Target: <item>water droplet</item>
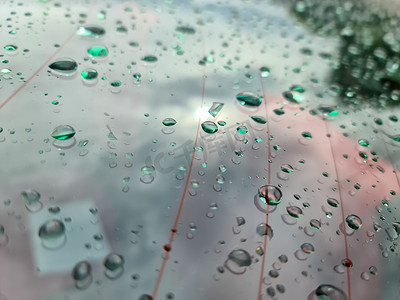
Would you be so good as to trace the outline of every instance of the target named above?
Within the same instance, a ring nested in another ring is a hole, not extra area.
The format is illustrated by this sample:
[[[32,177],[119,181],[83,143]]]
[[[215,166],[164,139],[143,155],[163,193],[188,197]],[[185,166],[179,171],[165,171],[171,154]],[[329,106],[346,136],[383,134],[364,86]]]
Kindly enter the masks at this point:
[[[339,201],[337,199],[333,198],[328,198],[327,201],[328,204],[333,207],[338,207],[339,205]]]
[[[273,237],[273,231],[271,227],[265,223],[259,223],[261,224],[257,225],[256,231],[258,235],[263,236],[267,235],[271,240]]]
[[[369,269],[369,273],[375,276],[376,274],[377,276],[378,271],[377,273],[377,268],[374,266],[370,266]]]
[[[224,104],[224,103],[217,102],[213,102],[213,104],[208,111],[212,117],[213,116],[215,118],[221,110],[223,108]]]
[[[204,132],[211,134],[212,134],[218,131],[218,127],[217,126],[214,122],[210,121],[206,121],[202,123],[201,126]]]
[[[258,191],[260,198],[263,202],[268,204],[271,205],[277,205],[281,202],[282,198],[282,194],[281,190],[277,187],[272,185],[264,185],[259,188]]]
[[[241,249],[237,249],[232,251],[231,251],[229,255],[227,260],[224,265],[230,271],[235,274],[242,274],[246,271],[246,267],[251,265],[252,261],[250,254],[245,250]]]
[[[360,229],[362,225],[362,220],[356,215],[352,214],[346,217],[346,222],[349,227],[355,230],[356,230]]]
[[[327,105],[322,104],[324,105],[318,105],[318,110],[321,112],[324,117],[329,119],[338,115],[338,111],[335,106]]]
[[[315,250],[314,246],[312,244],[308,243],[304,243],[301,245],[301,249],[304,253],[309,254],[313,253]]]
[[[245,125],[241,125],[237,127],[237,131],[242,134],[246,134],[248,131],[247,127]]]
[[[178,26],[177,28],[176,26],[176,31],[181,32],[179,33],[190,34],[195,34],[195,32],[196,32],[194,28],[187,26]]]
[[[352,262],[349,258],[346,258],[342,260],[341,263],[342,265],[348,268],[349,268],[353,267],[353,263]]]
[[[153,300],[153,297],[152,296],[147,294],[145,294],[141,295],[138,299],[139,300]]]
[[[302,132],[302,136],[307,139],[312,139],[312,134],[309,132]]]
[[[296,206],[288,206],[286,209],[289,215],[296,218],[301,218],[299,217],[303,216],[303,212],[302,212],[301,208],[300,208]]]
[[[55,249],[60,247],[64,244],[66,240],[65,231],[65,227],[64,223],[57,219],[53,219],[53,220],[46,221],[45,223],[40,226],[38,234],[42,241],[42,245],[46,248],[51,249]]]
[[[109,51],[108,50],[105,46],[94,46],[90,48],[87,51],[88,54],[94,57],[105,57],[107,56]]]
[[[75,282],[75,284],[76,288],[80,289],[84,289],[88,287],[91,284],[92,280],[92,268],[89,262],[85,261],[80,261],[82,262],[77,263],[73,269],[72,272],[72,276]]]
[[[18,48],[17,46],[12,44],[7,44],[9,45],[5,45],[3,48],[8,51],[13,52],[17,50]]]
[[[323,284],[319,286],[318,287],[315,291],[315,294],[319,297],[317,298],[323,297],[325,296],[327,300],[347,300],[347,297],[343,291],[339,288],[335,286],[328,284]]]
[[[257,123],[262,124],[266,124],[267,122],[266,118],[262,116],[251,116],[250,118]]]
[[[245,224],[246,222],[244,218],[242,217],[237,217],[236,220],[238,226],[241,226]]]
[[[75,132],[74,128],[69,125],[60,125],[56,127],[51,134],[52,137],[57,140],[66,140],[71,138],[74,136],[76,132]]]
[[[285,255],[280,255],[278,258],[281,263],[287,263],[288,261],[288,257]]]
[[[365,147],[369,147],[370,145],[368,141],[364,139],[359,139],[358,142],[358,144]]]
[[[121,255],[114,253],[110,253],[105,259],[103,263],[105,267],[105,276],[108,278],[113,280],[121,276],[124,270],[123,265],[124,267],[124,259]]]
[[[5,232],[4,226],[0,224],[0,248],[6,246],[8,242],[8,236]]]
[[[236,95],[236,98],[241,105],[251,107],[257,107],[261,105],[262,101],[262,97],[257,95],[257,94],[250,92],[243,92]]]
[[[22,198],[25,202],[25,207],[31,212],[36,212],[40,210],[43,206],[43,205],[40,201],[40,199],[41,195],[36,190],[32,189],[28,189],[22,192],[21,193]]]
[[[56,75],[68,76],[72,76],[76,71],[78,67],[78,65],[76,61],[70,58],[59,58],[48,66],[50,70],[50,72]]]
[[[361,273],[361,278],[366,281],[369,281],[370,277],[368,273],[364,272]]]
[[[303,101],[303,95],[301,93],[294,91],[286,91],[282,94],[285,99],[293,103],[302,103]]]
[[[270,73],[270,69],[268,67],[262,66],[264,67],[261,67],[259,71],[260,71],[260,74],[262,78],[266,78],[268,77]]]
[[[310,222],[311,227],[312,227],[319,230],[321,227],[321,222],[319,220],[315,219],[311,219]]]
[[[175,119],[171,118],[165,118],[162,122],[163,125],[166,126],[173,126],[177,123]]]
[[[82,70],[81,75],[82,79],[90,81],[98,78],[98,73],[95,69],[89,68]]]
[[[101,37],[105,35],[105,29],[99,26],[95,26],[86,25],[88,26],[83,26],[79,27],[78,32],[77,30],[77,35],[81,36],[97,38]]]
[[[141,58],[141,60],[145,62],[147,62],[154,63],[158,61],[158,58],[156,56],[152,55],[147,55]]]
[[[281,171],[285,172],[286,173],[293,173],[294,171],[293,167],[291,165],[287,164],[282,164],[281,167]]]

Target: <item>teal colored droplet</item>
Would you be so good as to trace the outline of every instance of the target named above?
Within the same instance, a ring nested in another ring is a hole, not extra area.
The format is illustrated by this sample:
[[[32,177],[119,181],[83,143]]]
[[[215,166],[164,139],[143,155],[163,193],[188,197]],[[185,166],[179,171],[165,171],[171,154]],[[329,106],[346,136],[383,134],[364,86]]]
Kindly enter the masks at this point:
[[[368,141],[368,140],[363,139],[359,139],[358,141],[359,145],[366,147],[369,147],[370,145]]]
[[[89,48],[87,51],[89,55],[96,57],[106,57],[108,54],[108,49],[104,46],[96,46]]]
[[[122,85],[121,81],[117,81],[119,80],[115,81],[114,81],[109,84],[113,87],[120,87]]]
[[[257,107],[261,105],[262,101],[262,97],[254,93],[250,92],[243,92],[236,95],[236,98],[241,105],[246,106],[253,107]]]
[[[294,91],[286,91],[281,95],[283,95],[285,99],[293,103],[299,103],[303,102],[303,95],[301,93]]]
[[[84,70],[81,73],[81,77],[85,80],[93,80],[97,78],[98,77],[98,73],[95,69],[89,68]]]
[[[270,73],[270,69],[268,67],[262,66],[264,67],[261,67],[259,71],[260,71],[260,73],[261,77],[266,78],[268,77]]]
[[[99,26],[82,26],[81,28],[80,26],[77,32],[77,35],[81,36],[97,38],[104,36],[106,31],[105,30],[105,29]]]
[[[217,126],[214,122],[210,121],[206,121],[202,123],[201,126],[204,132],[211,134],[212,134],[218,131],[218,127]]]
[[[74,128],[69,125],[60,125],[55,128],[51,134],[52,137],[58,140],[66,140],[71,138],[75,135],[76,131],[75,132]]]
[[[171,118],[165,118],[162,122],[163,125],[166,126],[173,126],[177,123],[175,119]]]
[[[158,60],[158,58],[156,56],[152,55],[147,55],[141,58],[141,60],[145,62],[151,62],[149,63],[157,62]]]
[[[48,66],[51,71],[52,72],[56,74],[69,75],[70,75],[74,74],[78,67],[78,65],[76,61],[70,58],[60,58]]]
[[[305,88],[299,85],[292,85],[290,88],[290,90],[296,92],[303,93],[305,92]]]
[[[312,134],[309,132],[302,132],[302,136],[307,139],[312,139]]]
[[[266,118],[262,116],[251,116],[249,117],[257,123],[262,124],[266,124],[267,122]]]
[[[237,127],[237,131],[242,134],[246,134],[248,131],[247,127],[245,125],[241,125]]]
[[[19,48],[15,45],[9,44],[3,47],[3,48],[8,51],[15,51]]]
[[[191,27],[187,26],[178,26],[175,30],[181,33],[188,34],[195,34],[195,29]]]

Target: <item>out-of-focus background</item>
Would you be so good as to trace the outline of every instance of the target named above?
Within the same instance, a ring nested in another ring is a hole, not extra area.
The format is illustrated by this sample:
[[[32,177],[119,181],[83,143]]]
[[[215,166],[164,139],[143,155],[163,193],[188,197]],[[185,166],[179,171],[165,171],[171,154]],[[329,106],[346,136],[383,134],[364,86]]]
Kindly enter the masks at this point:
[[[400,25],[398,1],[291,0],[279,1],[177,1],[72,1],[0,1],[0,300],[163,299],[221,300],[269,299],[400,299],[399,248],[400,222],[398,218],[400,183]]]

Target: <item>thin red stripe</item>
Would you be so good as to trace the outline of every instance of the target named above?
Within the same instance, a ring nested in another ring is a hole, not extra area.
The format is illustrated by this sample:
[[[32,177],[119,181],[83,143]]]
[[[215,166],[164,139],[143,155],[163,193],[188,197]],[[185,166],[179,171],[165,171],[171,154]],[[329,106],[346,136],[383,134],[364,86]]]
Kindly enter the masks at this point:
[[[332,157],[334,165],[335,171],[335,177],[337,178],[338,186],[338,190],[340,202],[341,211],[343,227],[346,224],[345,219],[344,209],[342,197],[341,184],[341,180],[340,180],[336,161],[332,144],[331,140],[331,136],[332,136],[329,130],[327,123],[325,121],[325,124],[326,130],[329,136],[329,139],[328,137]],[[347,275],[348,295],[348,299],[351,300],[351,290],[350,273],[350,269],[351,268],[347,267]],[[346,259],[349,259],[349,254],[347,236],[345,232],[344,234],[345,250],[346,255]]]

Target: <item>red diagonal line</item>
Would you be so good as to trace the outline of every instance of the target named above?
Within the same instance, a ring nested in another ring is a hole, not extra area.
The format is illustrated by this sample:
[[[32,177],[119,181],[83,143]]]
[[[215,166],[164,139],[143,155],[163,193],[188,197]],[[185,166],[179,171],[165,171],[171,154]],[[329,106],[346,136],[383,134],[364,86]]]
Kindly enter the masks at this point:
[[[72,33],[71,33],[61,46],[54,52],[52,56],[47,59],[27,80],[15,91],[1,104],[0,105],[0,110],[19,93],[34,77],[38,75],[39,72],[53,60],[56,55],[60,53],[60,52],[68,43],[74,36],[76,34],[76,30]],[[87,19],[90,12],[93,8],[97,2],[97,0],[92,3],[92,4],[89,9],[89,13],[87,15],[83,20],[85,21]]]
[[[201,116],[199,116],[198,121],[195,140],[193,148],[191,160],[183,193],[180,202],[178,210],[171,232],[168,244],[170,250],[173,242],[173,239],[177,231],[177,226],[181,215],[186,193],[191,175],[192,170],[194,161],[200,128],[201,122]],[[162,263],[156,282],[152,295],[153,299],[155,300],[157,295],[158,290],[160,285],[169,256],[169,251],[165,251],[164,254]],[[200,109],[203,108],[205,91],[205,84],[206,80],[205,73],[205,66],[203,69],[203,76],[202,91],[201,104]],[[203,58],[204,56],[204,42],[203,44]]]
[[[263,95],[263,99],[265,107],[265,112],[267,124],[267,134],[268,162],[267,160],[268,166],[268,171],[267,182],[270,186],[271,178],[271,148],[270,141],[270,124],[268,112],[268,108],[266,96],[261,74],[261,70],[258,73]],[[262,289],[264,273],[266,254],[267,241],[269,226],[268,221],[269,223],[269,212],[268,193],[266,199],[267,204],[266,217],[266,228],[267,232],[264,236],[263,247],[264,249],[264,253],[262,257],[260,277],[259,280],[258,291],[257,295],[260,300],[262,296]],[[255,56],[253,51],[254,58]]]
[[[332,135],[329,130],[329,129],[327,124],[325,120],[325,125],[328,136],[329,144],[335,171],[335,177],[337,178],[338,186],[338,190],[340,202],[341,211],[342,219],[342,223],[344,227],[346,226],[345,219],[343,202],[342,197],[341,185],[341,181],[339,177],[338,169],[331,140],[332,136]],[[351,300],[351,293],[350,272],[350,267],[346,267],[347,269],[347,275],[348,295],[348,299]],[[348,246],[347,235],[344,228],[344,239],[345,247],[346,259],[349,259],[349,253]]]

